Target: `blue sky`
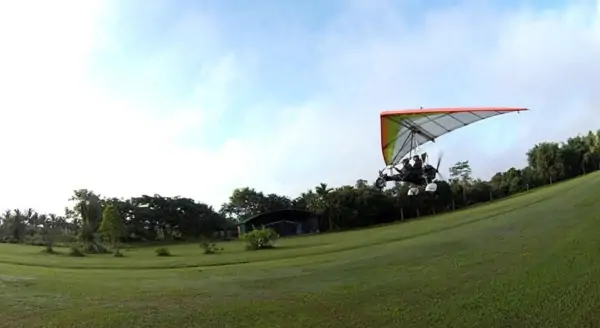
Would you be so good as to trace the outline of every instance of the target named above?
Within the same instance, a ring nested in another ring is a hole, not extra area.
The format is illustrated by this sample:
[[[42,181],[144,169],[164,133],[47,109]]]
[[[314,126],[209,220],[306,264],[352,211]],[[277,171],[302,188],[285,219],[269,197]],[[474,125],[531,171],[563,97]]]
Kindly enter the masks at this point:
[[[0,151],[15,157],[0,170],[0,207],[34,207],[46,211],[60,211],[74,188],[89,188],[106,195],[126,197],[143,193],[188,196],[217,206],[225,201],[233,188],[247,186],[294,196],[321,181],[334,185],[353,183],[358,177],[372,180],[383,164],[379,142],[379,111],[390,109],[459,106],[525,106],[533,109],[530,113],[495,118],[445,136],[438,144],[425,149],[431,153],[445,152],[445,167],[465,158],[471,160],[476,174],[484,179],[511,166],[524,166],[524,152],[538,140],[556,140],[598,126],[597,90],[600,80],[600,24],[595,1],[349,1],[144,1],[62,0],[49,3],[32,0],[0,5],[0,33],[10,50],[0,53],[0,85],[5,96],[0,99],[0,119],[5,127],[0,130]]]

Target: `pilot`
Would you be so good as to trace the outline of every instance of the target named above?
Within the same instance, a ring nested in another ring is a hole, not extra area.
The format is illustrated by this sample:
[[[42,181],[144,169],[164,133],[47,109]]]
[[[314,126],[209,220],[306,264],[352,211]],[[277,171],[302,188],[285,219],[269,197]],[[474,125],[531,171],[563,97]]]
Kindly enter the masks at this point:
[[[398,177],[405,175],[406,175],[407,172],[412,169],[409,159],[404,158],[401,162],[402,166],[400,170],[396,167],[394,167],[398,173]]]
[[[423,161],[420,156],[416,155],[412,157],[414,162],[413,167],[415,170],[421,170],[423,167]]]
[[[405,172],[412,169],[412,167],[410,163],[409,159],[405,158],[406,159],[403,159],[401,163],[402,163],[403,166],[402,171]]]

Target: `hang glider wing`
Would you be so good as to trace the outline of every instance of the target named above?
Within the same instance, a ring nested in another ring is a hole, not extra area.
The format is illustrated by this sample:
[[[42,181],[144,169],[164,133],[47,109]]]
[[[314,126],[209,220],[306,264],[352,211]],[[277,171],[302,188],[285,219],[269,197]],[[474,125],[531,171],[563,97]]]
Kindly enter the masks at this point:
[[[381,113],[381,142],[384,160],[387,165],[396,165],[414,148],[436,139],[445,134],[479,121],[503,114],[528,110],[527,108],[477,107],[473,108],[443,108],[394,111],[386,111]]]

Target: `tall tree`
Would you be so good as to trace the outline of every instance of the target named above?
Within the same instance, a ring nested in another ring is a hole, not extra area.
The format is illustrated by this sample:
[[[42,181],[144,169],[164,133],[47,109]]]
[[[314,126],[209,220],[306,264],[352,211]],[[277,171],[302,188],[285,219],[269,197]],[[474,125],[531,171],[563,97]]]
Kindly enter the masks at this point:
[[[125,235],[126,231],[126,227],[120,214],[117,208],[113,204],[109,204],[104,207],[102,214],[102,220],[100,226],[100,231],[102,231],[108,239],[115,250],[116,255],[119,254],[120,248],[120,239]]]
[[[463,200],[465,204],[468,204],[467,195],[467,188],[471,185],[473,181],[472,176],[472,169],[470,165],[468,160],[466,161],[460,161],[455,164],[449,169],[450,173],[450,178],[454,185],[460,185],[462,190]]]
[[[41,234],[44,241],[45,247],[45,251],[49,253],[54,253],[53,247],[56,236],[61,223],[59,218],[54,214],[45,215],[47,214],[40,214],[39,217],[39,221],[41,225]]]
[[[549,183],[552,183],[558,180],[563,176],[564,170],[564,165],[559,144],[554,142],[544,142],[536,145],[529,151],[527,152],[527,156],[529,164],[538,174],[542,178]]]
[[[334,217],[338,217],[340,214],[340,207],[338,202],[336,201],[331,202],[330,193],[334,190],[328,187],[327,183],[321,183],[315,187],[315,191],[316,197],[313,204],[313,207],[316,212],[328,218],[329,226],[329,230],[333,230],[334,224]],[[330,204],[330,206],[326,205]]]
[[[19,209],[12,210],[12,214],[9,212],[5,214],[11,214],[6,218],[10,238],[14,242],[22,242],[24,237],[27,226],[22,213]]]
[[[74,215],[80,219],[80,230],[79,239],[84,245],[87,251],[93,253],[101,253],[105,251],[103,247],[95,241],[95,233],[101,220],[102,212],[100,197],[91,191],[84,189],[74,190],[74,195],[69,199],[75,203],[73,210]]]
[[[239,188],[234,190],[227,203],[223,204],[221,211],[223,215],[232,219],[239,221],[261,213],[261,209],[266,198],[262,192],[258,192],[252,188],[246,187],[244,188]]]
[[[583,157],[584,166],[589,170],[595,170],[600,169],[600,135],[596,134],[591,131],[584,137],[585,148],[586,147]]]

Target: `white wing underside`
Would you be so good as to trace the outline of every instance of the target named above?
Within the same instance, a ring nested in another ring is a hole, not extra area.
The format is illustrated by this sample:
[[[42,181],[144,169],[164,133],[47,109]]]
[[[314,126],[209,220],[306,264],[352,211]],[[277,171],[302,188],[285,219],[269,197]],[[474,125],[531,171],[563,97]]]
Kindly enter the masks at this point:
[[[392,165],[396,165],[408,154],[414,149],[420,146],[436,139],[445,134],[460,128],[485,119],[499,115],[512,112],[499,110],[497,111],[474,111],[454,113],[444,113],[421,116],[415,115],[414,119],[409,116],[398,119],[391,117],[386,118],[401,124],[402,128],[398,134],[395,141],[392,141],[395,145],[394,149],[397,149],[393,161]]]

